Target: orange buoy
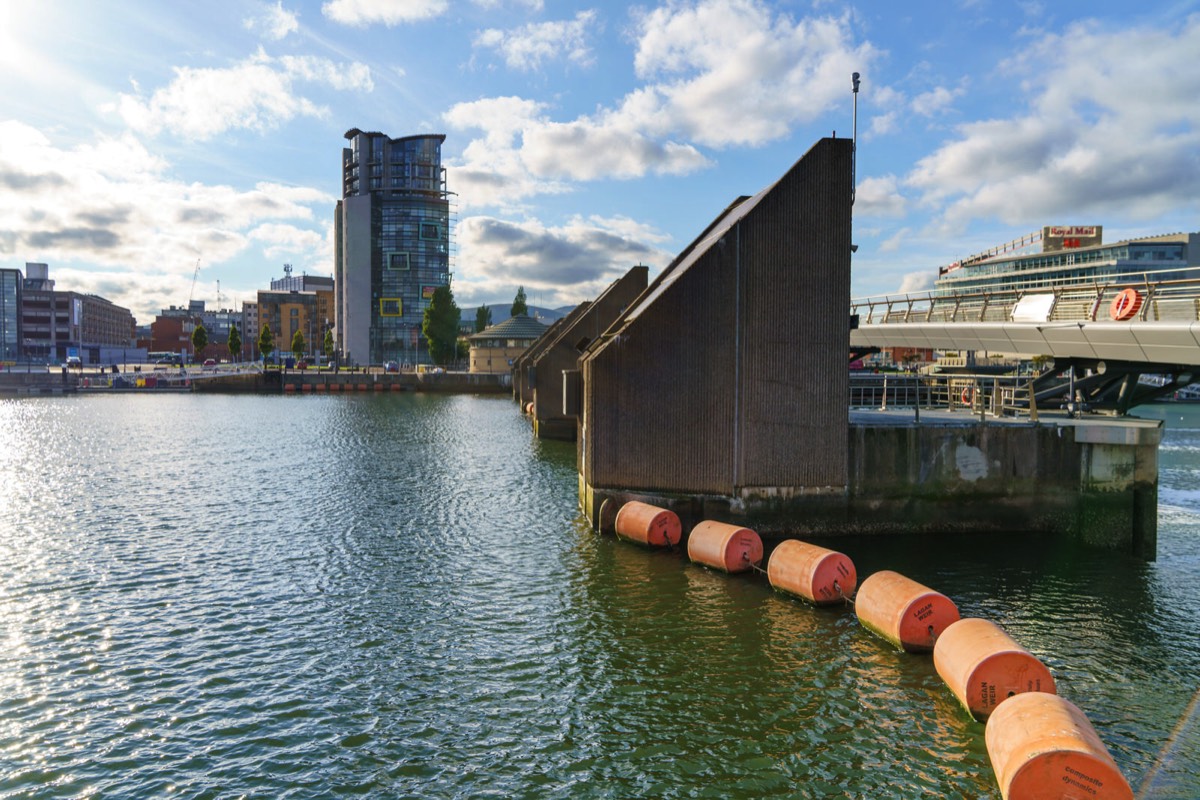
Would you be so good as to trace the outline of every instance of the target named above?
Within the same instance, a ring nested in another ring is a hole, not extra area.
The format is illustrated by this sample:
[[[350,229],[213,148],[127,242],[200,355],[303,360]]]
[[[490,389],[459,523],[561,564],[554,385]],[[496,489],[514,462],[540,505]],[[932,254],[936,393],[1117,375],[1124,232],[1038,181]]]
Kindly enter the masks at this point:
[[[1004,800],[1048,800],[1068,797],[1090,798],[1094,800],[1133,800],[1132,789],[1083,712],[1070,702],[1054,694],[1031,692],[1013,697],[998,708],[988,721],[985,732],[986,747]]]
[[[1019,645],[997,625],[988,620],[976,618],[963,618],[949,625],[937,639],[934,648],[935,669],[958,699],[977,720],[983,721],[1006,699],[1022,692],[1038,692],[1055,693],[1054,680],[1048,669],[1034,656]]]
[[[530,415],[533,414],[534,408],[534,403],[531,401],[526,403],[525,408],[525,413]]]
[[[1125,288],[1115,296],[1110,306],[1110,315],[1113,320],[1120,321],[1125,321],[1133,318],[1142,307],[1142,296],[1134,288]]]
[[[864,580],[855,599],[855,610],[861,625],[910,653],[929,652],[934,649],[934,643],[946,628],[960,618],[958,608],[948,597],[893,571],[884,570],[873,574]]]
[[[760,563],[763,557],[763,547],[761,539],[755,531],[741,526],[706,520],[697,524],[690,533],[687,547],[690,560],[730,573],[743,572]]]
[[[360,391],[365,391],[368,389],[367,388],[366,384],[360,383],[357,386],[357,390]]]
[[[616,534],[621,538],[651,546],[666,546],[678,544],[682,535],[682,527],[678,516],[672,511],[638,501],[631,501],[624,504],[618,512],[615,521]]]
[[[294,384],[289,383],[284,385],[284,393],[291,393],[295,391],[296,387]]]
[[[397,391],[401,391],[402,387],[397,383],[392,383],[390,387],[390,391],[396,392]]]
[[[782,541],[773,551],[767,565],[768,580],[775,589],[797,596],[819,605],[839,602],[853,595],[857,580],[855,567],[851,560],[844,554],[795,539]]]
[[[328,389],[325,384],[316,384],[315,389],[318,393],[324,392]]]
[[[313,392],[313,385],[306,383],[301,385],[302,392]]]
[[[377,383],[373,385],[373,391],[382,391],[385,389],[384,388],[383,384],[382,384]]]

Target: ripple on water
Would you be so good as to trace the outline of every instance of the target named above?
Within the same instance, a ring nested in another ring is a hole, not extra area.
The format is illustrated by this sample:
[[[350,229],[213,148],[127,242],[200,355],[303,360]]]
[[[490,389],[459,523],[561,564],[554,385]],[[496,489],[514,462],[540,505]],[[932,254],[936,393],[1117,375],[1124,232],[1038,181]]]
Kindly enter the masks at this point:
[[[304,797],[350,794],[434,797],[997,797],[978,724],[966,717],[925,658],[907,656],[863,631],[847,608],[815,609],[771,591],[760,576],[726,576],[688,564],[680,552],[651,552],[594,535],[576,517],[574,448],[535,442],[507,399],[406,397],[217,398],[197,397],[51,399],[0,404],[0,463],[9,475],[0,496],[0,756],[16,768],[0,771],[0,796],[19,798],[150,795]],[[1051,666],[1066,696],[1083,706],[1134,782],[1150,768],[1200,678],[1200,592],[1193,586],[1200,528],[1200,470],[1184,438],[1165,453],[1159,562],[1143,565],[1013,545],[990,550],[974,543],[846,541],[862,573],[894,567],[953,596],[965,613],[992,617]],[[1178,756],[1168,780],[1200,785]]]

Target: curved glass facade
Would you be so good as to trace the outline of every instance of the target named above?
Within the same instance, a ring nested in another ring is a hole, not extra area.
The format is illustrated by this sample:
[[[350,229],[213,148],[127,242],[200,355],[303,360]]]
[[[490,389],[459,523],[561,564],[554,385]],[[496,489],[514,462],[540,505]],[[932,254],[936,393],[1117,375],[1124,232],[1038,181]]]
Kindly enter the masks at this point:
[[[444,135],[423,135],[392,139],[383,134],[352,130],[347,134],[352,146],[343,150],[343,199],[336,219],[337,259],[336,269],[341,353],[352,362],[376,364],[391,361],[414,364],[428,362],[428,351],[421,330],[424,313],[436,288],[451,283],[452,216],[440,156]]]

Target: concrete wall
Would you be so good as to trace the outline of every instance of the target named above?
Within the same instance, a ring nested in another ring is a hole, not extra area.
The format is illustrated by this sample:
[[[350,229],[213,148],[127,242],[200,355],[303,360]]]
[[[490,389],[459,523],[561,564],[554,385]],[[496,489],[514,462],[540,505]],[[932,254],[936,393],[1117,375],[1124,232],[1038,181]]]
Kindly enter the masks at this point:
[[[1153,560],[1156,548],[1158,448],[1163,429],[1157,421],[1110,418],[1028,423],[935,425],[855,424],[849,429],[849,484],[844,495],[764,496],[742,501],[703,495],[601,490],[581,484],[585,510],[597,527],[625,501],[638,499],[672,508],[685,520],[685,529],[705,518],[746,524],[768,537],[829,537],[870,534],[1043,532]]]
[[[371,196],[349,196],[342,201],[342,235],[343,257],[342,286],[340,291],[341,307],[336,310],[341,339],[338,344],[346,363],[368,364],[370,355],[370,324],[374,309],[371,294]]]

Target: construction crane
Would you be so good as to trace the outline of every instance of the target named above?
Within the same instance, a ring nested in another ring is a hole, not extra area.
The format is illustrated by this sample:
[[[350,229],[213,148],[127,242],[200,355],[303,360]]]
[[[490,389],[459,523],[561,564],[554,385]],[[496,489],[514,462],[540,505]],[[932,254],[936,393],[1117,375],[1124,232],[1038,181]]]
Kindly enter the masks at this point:
[[[191,288],[189,292],[188,307],[190,310],[196,282],[200,268],[200,260],[198,257],[196,264],[191,285]]]

